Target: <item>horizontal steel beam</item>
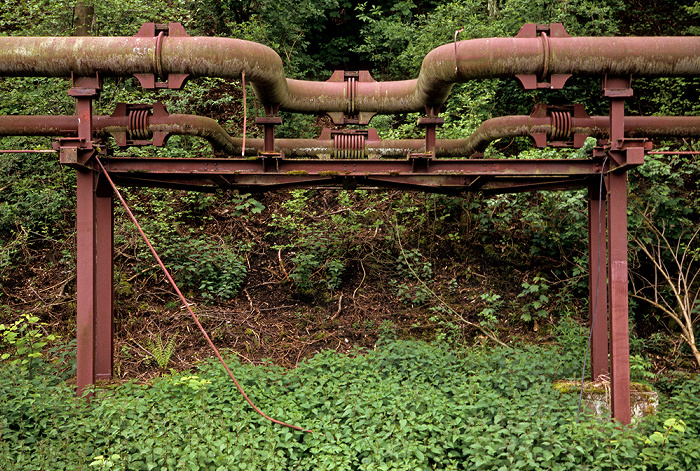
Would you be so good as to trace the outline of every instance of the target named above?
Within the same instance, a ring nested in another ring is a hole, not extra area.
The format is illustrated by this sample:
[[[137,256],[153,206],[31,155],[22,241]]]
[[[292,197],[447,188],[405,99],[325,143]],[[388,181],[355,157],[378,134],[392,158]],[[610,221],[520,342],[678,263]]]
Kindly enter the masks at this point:
[[[328,186],[352,188],[359,187],[394,187],[443,192],[485,191],[509,192],[521,187],[521,191],[533,191],[537,189],[564,189],[585,185],[589,177],[600,175],[603,163],[599,160],[523,160],[447,159],[363,160],[318,160],[269,158],[245,159],[159,159],[103,158],[103,165],[120,185],[153,186],[208,191],[218,188],[236,188],[248,191],[265,191],[293,187]]]
[[[176,159],[142,158],[112,158],[103,158],[104,167],[111,173],[136,173],[193,175],[236,175],[247,174],[301,176],[388,176],[402,174],[418,175],[489,176],[573,176],[600,174],[602,170],[602,161],[590,159],[532,160],[482,159],[406,159],[400,160],[388,159],[366,160],[320,160],[273,158],[233,159],[180,158]]]

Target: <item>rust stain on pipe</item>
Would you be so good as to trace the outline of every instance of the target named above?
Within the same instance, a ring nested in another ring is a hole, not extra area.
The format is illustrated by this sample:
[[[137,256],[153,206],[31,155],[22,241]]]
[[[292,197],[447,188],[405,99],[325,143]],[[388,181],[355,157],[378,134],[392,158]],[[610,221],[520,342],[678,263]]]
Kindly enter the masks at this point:
[[[496,139],[527,136],[536,133],[552,134],[553,128],[551,117],[535,118],[525,115],[493,118],[482,123],[467,139],[437,140],[435,152],[437,157],[461,157],[484,151],[488,145]],[[212,118],[192,115],[174,114],[165,116],[150,116],[148,127],[149,133],[164,132],[168,134],[197,136],[205,139],[216,149],[237,155],[241,153],[242,139],[231,136]],[[77,136],[78,120],[76,116],[12,116],[0,116],[0,136],[18,135],[49,136]],[[700,135],[700,117],[691,116],[675,117],[625,117],[625,133],[627,137],[691,137]],[[321,156],[331,154],[334,150],[334,142],[330,139],[275,139],[275,151],[292,157]],[[405,157],[408,152],[425,152],[425,139],[405,139],[401,140],[371,140],[367,142],[364,150],[366,154],[384,157]],[[609,135],[609,119],[606,115],[582,118],[572,118],[571,133],[584,133],[600,139]],[[129,116],[94,116],[94,134],[103,137],[112,133],[129,131]],[[245,155],[253,156],[264,149],[263,139],[247,139]]]
[[[452,43],[436,48],[425,57],[418,77],[414,80],[358,83],[355,112],[397,113],[417,111],[444,104],[454,83],[493,77],[509,77],[520,74],[541,74],[545,72],[553,74],[663,76],[692,76],[700,74],[700,37],[555,37],[548,39],[547,46],[538,38],[517,37],[463,40],[456,44]],[[156,38],[132,37],[5,37],[0,39],[0,76],[70,76],[71,72],[86,76],[98,73],[110,76],[159,73],[159,64],[164,74],[190,74],[195,77],[208,76],[237,79],[244,70],[262,104],[299,112],[345,111],[347,104],[344,83],[291,80],[285,77],[282,61],[277,53],[264,45],[240,39],[174,36],[164,38],[157,59],[156,54]]]

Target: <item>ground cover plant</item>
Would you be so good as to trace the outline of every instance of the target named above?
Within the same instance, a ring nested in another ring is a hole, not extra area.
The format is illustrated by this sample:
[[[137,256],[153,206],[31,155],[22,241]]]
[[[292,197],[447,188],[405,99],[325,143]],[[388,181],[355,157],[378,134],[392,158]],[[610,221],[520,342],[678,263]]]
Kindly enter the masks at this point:
[[[2,368],[1,377],[0,467],[7,471],[101,469],[126,470],[261,470],[314,469],[333,470],[501,469],[508,470],[696,469],[700,459],[700,413],[694,403],[700,388],[700,378],[689,380],[670,399],[663,399],[659,414],[633,429],[621,429],[582,413],[580,423],[576,423],[578,395],[560,393],[551,386],[552,380],[577,376],[580,366],[580,344],[540,347],[533,346],[456,348],[449,343],[396,340],[386,337],[372,350],[360,355],[342,355],[326,350],[289,371],[270,363],[256,366],[230,359],[232,369],[253,399],[270,415],[313,430],[300,433],[265,421],[248,408],[218,363],[206,361],[190,372],[170,374],[145,385],[133,382],[94,391],[98,399],[91,402],[74,398],[72,390],[49,369],[29,374],[18,367]]]
[[[584,323],[587,311],[586,194],[582,191],[503,195],[493,197],[428,195],[396,191],[358,191],[296,190],[277,194],[251,195],[230,191],[206,195],[146,188],[123,189],[149,235],[216,340],[255,364],[265,357],[288,367],[328,347],[342,352],[374,345],[381,326],[391,322],[404,337],[429,339],[438,336],[469,340],[486,332],[495,342],[517,338],[548,342],[563,315]],[[379,81],[414,78],[427,51],[456,39],[515,35],[523,22],[562,22],[572,35],[654,34],[659,35],[695,34],[698,3],[685,0],[650,9],[641,1],[628,5],[618,0],[551,2],[465,0],[346,3],[334,0],[277,3],[228,1],[84,1],[96,7],[90,35],[133,36],[144,21],[181,22],[191,35],[223,35],[258,41],[278,51],[290,78],[326,80],[334,68],[369,68]],[[75,338],[75,174],[47,154],[6,154],[0,160],[0,322],[10,326],[27,314],[46,324],[47,334]],[[670,228],[686,254],[698,253],[691,236],[700,219],[697,159],[690,156],[647,156],[647,163],[630,174],[630,200],[650,221],[641,225],[638,213],[631,213],[631,261],[637,298],[631,302],[633,353],[659,371],[697,368],[692,345],[699,311],[690,294],[698,293],[697,281],[676,297],[687,300],[682,333],[666,321],[678,306],[669,287],[655,283],[654,258],[644,255],[655,229]],[[182,311],[120,207],[115,222],[117,378],[150,377],[161,370],[150,346],[156,337],[176,340],[168,366],[186,370],[207,353],[183,323]],[[563,92],[523,91],[511,80],[483,80],[455,86],[441,114],[445,120],[438,137],[467,137],[484,119],[507,114],[529,114],[533,103],[584,103],[590,115],[607,113],[608,102],[601,98],[597,80],[574,77]],[[242,82],[217,78],[192,79],[182,91],[144,92],[134,78],[106,79],[95,111],[111,115],[117,102],[148,103],[161,99],[170,112],[214,117],[232,136],[242,135]],[[72,114],[75,108],[64,78],[2,77],[2,114]],[[0,6],[0,35],[68,35],[74,26],[73,9],[53,0],[10,1]],[[628,114],[697,115],[697,78],[634,79],[635,97],[628,102]],[[587,158],[594,141],[581,150],[534,149],[523,139],[495,141],[485,152],[489,158]],[[209,143],[194,137],[173,136],[164,149],[134,148],[119,150],[108,140],[108,151],[123,156],[189,157],[211,155]],[[371,123],[383,138],[422,137],[413,115],[376,116]],[[278,137],[315,137],[329,117],[284,114]],[[52,140],[41,137],[1,137],[1,149],[49,149]],[[699,147],[690,139],[655,143],[659,149],[691,151]],[[249,121],[264,112],[249,89]],[[654,306],[660,295],[669,306],[666,312]],[[663,251],[661,265],[672,265],[673,257]],[[248,125],[248,137],[260,136],[260,129]],[[695,254],[686,265],[696,267]],[[4,343],[0,355],[13,347]]]

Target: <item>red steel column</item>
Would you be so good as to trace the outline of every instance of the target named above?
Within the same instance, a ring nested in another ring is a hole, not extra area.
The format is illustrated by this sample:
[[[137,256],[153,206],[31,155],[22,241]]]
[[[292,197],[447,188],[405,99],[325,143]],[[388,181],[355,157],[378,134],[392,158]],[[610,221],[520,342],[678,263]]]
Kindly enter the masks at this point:
[[[78,142],[76,151],[77,187],[77,343],[77,395],[82,395],[85,387],[95,382],[96,377],[110,378],[112,373],[113,278],[112,258],[113,242],[113,205],[110,191],[98,187],[98,174],[94,171],[90,160],[94,153],[92,130],[92,99],[98,95],[100,87],[99,77],[73,77],[73,87],[68,93],[76,98],[76,110],[78,118]]]
[[[613,172],[608,175],[608,223],[609,267],[608,265],[610,320],[610,346],[611,356],[610,360],[611,378],[611,406],[612,416],[623,424],[629,424],[631,419],[629,344],[628,307],[627,222],[627,173],[623,171],[618,173]]]
[[[602,181],[598,180],[588,186],[588,209],[589,225],[588,229],[589,245],[589,314],[591,334],[591,375],[593,382],[601,375],[609,375],[609,358],[607,301],[606,226],[605,188],[601,189]]]
[[[81,396],[85,387],[95,382],[95,300],[96,275],[95,271],[96,239],[94,219],[95,211],[95,182],[96,176],[92,170],[77,170],[77,212],[76,216],[77,236],[77,394]]]
[[[622,170],[609,172],[607,177],[608,191],[607,197],[608,217],[608,284],[611,390],[611,416],[623,424],[631,423],[630,373],[629,354],[628,297],[627,202],[627,171]],[[631,96],[630,78],[605,78],[605,95],[611,98],[610,111],[610,129],[611,157],[619,163],[624,162],[624,151],[621,147],[624,139],[624,113],[625,97]]]
[[[111,187],[105,187],[104,182],[99,181],[96,188],[95,209],[95,311],[96,318],[95,333],[95,371],[96,379],[111,379],[113,368],[113,298],[114,291],[113,260],[113,201]]]

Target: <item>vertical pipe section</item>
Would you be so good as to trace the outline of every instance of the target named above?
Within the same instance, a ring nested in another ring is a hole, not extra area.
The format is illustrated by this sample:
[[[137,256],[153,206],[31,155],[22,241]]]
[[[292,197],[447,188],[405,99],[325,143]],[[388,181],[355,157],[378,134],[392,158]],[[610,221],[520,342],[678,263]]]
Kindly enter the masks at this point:
[[[591,334],[591,377],[594,382],[599,376],[609,374],[608,350],[607,309],[607,278],[605,262],[606,258],[606,233],[605,226],[606,208],[601,199],[605,200],[605,194],[600,187],[604,183],[597,179],[589,184],[588,193],[588,210],[589,224],[588,228],[589,248],[589,313]]]

